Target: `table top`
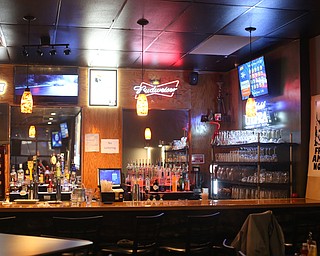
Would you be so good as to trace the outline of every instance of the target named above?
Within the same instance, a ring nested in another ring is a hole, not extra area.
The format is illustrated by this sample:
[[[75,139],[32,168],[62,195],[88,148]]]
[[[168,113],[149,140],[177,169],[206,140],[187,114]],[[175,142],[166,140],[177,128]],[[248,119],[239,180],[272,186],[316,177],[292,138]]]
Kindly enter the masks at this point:
[[[84,203],[86,202],[74,205],[69,201],[63,201],[58,203],[42,201],[30,203],[18,203],[14,202],[10,203],[3,202],[0,206],[0,212],[4,213],[15,212],[75,212],[82,211],[80,212],[115,211],[155,211],[159,210],[164,211],[187,210],[237,209],[259,208],[263,209],[270,208],[311,207],[320,207],[320,200],[315,200],[303,198],[287,198],[285,199],[259,199],[227,200],[166,200],[131,202],[133,201],[116,202],[109,204],[104,204],[100,202],[94,202],[89,206]]]
[[[53,253],[69,252],[75,249],[85,248],[86,247],[92,245],[91,241],[76,239],[63,239],[46,237],[42,237],[21,235],[16,235],[0,233],[0,252],[1,256],[8,256],[17,255],[21,256],[42,255],[49,255]]]

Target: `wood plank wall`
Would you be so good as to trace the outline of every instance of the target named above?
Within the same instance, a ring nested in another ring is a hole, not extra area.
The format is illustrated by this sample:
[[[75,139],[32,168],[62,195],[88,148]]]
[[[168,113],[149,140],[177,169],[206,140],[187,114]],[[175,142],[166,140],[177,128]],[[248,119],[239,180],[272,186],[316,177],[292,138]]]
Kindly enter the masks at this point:
[[[86,88],[81,94],[80,104],[83,108],[82,134],[82,138],[88,133],[98,133],[101,139],[119,139],[120,146],[120,150],[119,154],[104,154],[100,153],[84,152],[84,140],[82,140],[82,164],[83,182],[86,187],[95,187],[97,183],[96,169],[100,167],[120,167],[125,168],[126,164],[122,162],[122,133],[127,131],[122,131],[122,109],[134,109],[136,101],[134,98],[133,86],[139,84],[141,79],[141,71],[129,69],[118,69],[119,108],[104,108],[88,107],[87,100],[88,93]],[[195,86],[189,85],[189,71],[155,70],[146,70],[144,76],[144,81],[149,81],[153,79],[160,79],[161,83],[165,83],[175,80],[179,80],[180,82],[178,91],[173,98],[154,96],[149,97],[149,109],[192,109],[191,120],[195,120],[190,123],[191,131],[197,128],[201,114],[206,114],[208,108],[214,108],[212,100],[217,97],[217,92],[214,88],[214,86],[220,76],[215,73],[199,74],[199,83]],[[200,143],[196,140],[194,145],[192,140],[191,149],[196,148],[195,152],[205,152],[206,155],[210,154],[210,141],[206,136],[210,138],[211,133],[200,135],[201,139]],[[81,77],[87,77],[87,69],[81,69]],[[190,131],[190,139],[193,140],[193,135],[199,137],[199,134]],[[87,79],[81,80],[81,87],[88,88],[85,84]],[[170,123],[167,128],[170,129]],[[210,158],[206,157],[207,161]]]

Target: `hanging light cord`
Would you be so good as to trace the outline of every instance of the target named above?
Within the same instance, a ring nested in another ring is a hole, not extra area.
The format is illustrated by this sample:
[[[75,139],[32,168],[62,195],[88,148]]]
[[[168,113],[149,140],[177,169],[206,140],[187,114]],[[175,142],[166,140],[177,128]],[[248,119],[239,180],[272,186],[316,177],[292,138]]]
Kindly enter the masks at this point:
[[[29,53],[30,37],[30,25],[32,20],[33,22],[36,18],[33,16],[24,16],[23,19],[27,21],[28,21],[28,34],[27,38],[28,44],[28,51]],[[26,83],[28,89],[29,87],[28,88],[29,83],[28,85],[29,69],[29,57],[30,56],[26,55],[27,61],[27,81]]]
[[[143,18],[142,18],[138,20],[137,23],[142,26],[142,44],[141,51],[142,71],[142,75],[141,80],[143,83],[144,73],[144,26],[148,24],[150,22],[147,19]]]
[[[250,94],[252,94],[251,91],[252,75],[252,35],[251,35],[253,30],[254,31],[257,29],[254,27],[248,27],[244,29],[247,31],[249,31],[249,40],[250,46],[249,44],[250,58],[250,72],[249,77],[250,75],[249,79],[250,83]]]

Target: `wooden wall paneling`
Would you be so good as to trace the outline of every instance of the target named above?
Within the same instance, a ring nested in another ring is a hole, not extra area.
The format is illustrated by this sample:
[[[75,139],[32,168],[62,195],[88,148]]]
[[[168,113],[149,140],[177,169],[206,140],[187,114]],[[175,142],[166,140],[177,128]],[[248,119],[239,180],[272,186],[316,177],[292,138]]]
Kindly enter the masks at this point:
[[[212,135],[215,127],[209,123],[205,123],[201,122],[201,115],[207,114],[208,110],[212,109],[213,111],[217,111],[217,99],[218,93],[217,82],[219,81],[220,77],[219,73],[213,73],[209,74],[205,73],[199,75],[199,81],[198,85],[190,87],[192,96],[191,98],[192,106],[190,113],[191,117],[191,132],[192,142],[191,149],[193,154],[205,154],[205,164],[200,164],[200,170],[204,178],[205,183],[204,186],[208,187],[209,183],[209,166],[211,162],[211,148],[210,144]]]
[[[97,187],[97,168],[102,167],[122,167],[122,163],[121,159],[122,153],[122,134],[121,113],[120,108],[100,108],[92,107],[94,108],[84,107],[82,111],[82,153],[82,162],[81,166],[82,170],[82,180],[85,186],[93,188]],[[104,139],[119,139],[119,153],[115,154],[107,154],[99,152],[85,152],[85,134],[99,134],[99,140]]]
[[[144,82],[150,82],[154,79],[160,79],[161,84],[169,82],[176,80],[179,80],[178,90],[172,98],[160,96],[153,95],[148,97],[149,109],[190,109],[191,107],[190,96],[191,98],[190,89],[187,78],[190,72],[186,71],[166,70],[145,70],[144,77]],[[131,109],[135,109],[136,104],[135,95],[133,88],[135,85],[139,85],[141,82],[141,71],[137,70],[127,69],[119,69],[118,74],[119,96],[119,103],[122,108]]]

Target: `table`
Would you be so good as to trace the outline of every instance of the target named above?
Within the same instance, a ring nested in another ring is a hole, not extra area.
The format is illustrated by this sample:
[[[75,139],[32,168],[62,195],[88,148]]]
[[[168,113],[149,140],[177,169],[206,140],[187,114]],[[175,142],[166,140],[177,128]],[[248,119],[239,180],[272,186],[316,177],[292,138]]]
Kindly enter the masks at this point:
[[[65,239],[46,237],[19,235],[8,234],[0,233],[0,256],[9,256],[16,255],[23,256],[46,255],[50,255],[55,253],[70,252],[75,250],[84,249],[92,245],[93,243],[87,240],[73,239]]]

